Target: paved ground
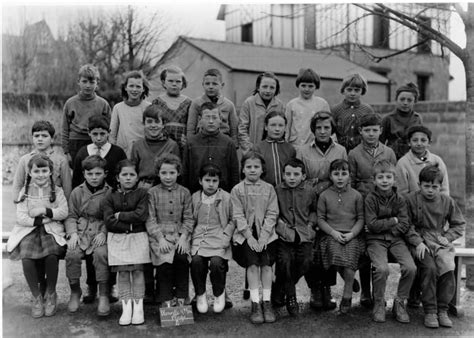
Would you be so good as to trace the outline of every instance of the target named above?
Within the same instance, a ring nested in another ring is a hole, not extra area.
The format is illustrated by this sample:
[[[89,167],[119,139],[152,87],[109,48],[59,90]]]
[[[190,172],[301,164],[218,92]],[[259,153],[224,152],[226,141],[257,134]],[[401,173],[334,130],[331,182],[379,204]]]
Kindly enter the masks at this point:
[[[298,297],[303,313],[296,318],[289,317],[285,310],[280,311],[277,323],[272,324],[254,325],[249,322],[248,317],[250,311],[249,302],[242,300],[243,270],[231,261],[227,282],[227,287],[235,307],[219,315],[211,313],[205,315],[195,314],[195,324],[169,328],[161,328],[158,323],[158,310],[156,306],[146,306],[145,311],[146,324],[140,326],[120,327],[117,322],[121,312],[121,307],[118,303],[113,305],[110,316],[106,319],[99,319],[95,313],[95,305],[81,305],[79,312],[70,316],[65,309],[69,296],[69,289],[65,275],[64,261],[60,263],[59,279],[57,288],[59,305],[58,312],[54,317],[49,318],[33,319],[30,315],[30,293],[23,275],[20,262],[11,262],[3,259],[3,266],[8,263],[14,284],[3,292],[3,337],[92,337],[194,336],[338,336],[463,336],[470,337],[474,336],[474,291],[465,290],[463,281],[461,296],[465,312],[462,318],[453,318],[454,329],[427,329],[422,325],[423,316],[422,309],[410,310],[412,320],[411,324],[401,324],[392,319],[387,310],[387,322],[383,324],[377,324],[371,321],[369,311],[359,306],[359,294],[354,294],[353,301],[354,305],[350,314],[343,316],[334,311],[317,313],[308,308],[309,294],[305,282],[301,280],[298,286]],[[2,193],[3,232],[9,230],[14,219],[14,207],[10,204],[11,192],[7,186]],[[399,275],[398,266],[393,264],[387,292],[388,311],[391,307],[391,300],[396,291],[395,286]],[[336,299],[340,301],[342,280],[338,280],[338,285],[332,289]],[[208,294],[212,293],[208,284]]]

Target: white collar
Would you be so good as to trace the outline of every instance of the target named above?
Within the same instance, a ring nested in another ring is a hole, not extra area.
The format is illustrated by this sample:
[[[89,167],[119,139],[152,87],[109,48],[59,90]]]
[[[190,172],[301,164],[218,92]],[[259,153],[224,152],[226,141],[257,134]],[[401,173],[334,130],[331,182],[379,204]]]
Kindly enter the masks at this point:
[[[105,157],[110,150],[112,145],[111,144],[109,141],[100,148],[100,152],[99,154],[102,158],[106,158]],[[97,155],[98,153],[99,148],[93,143],[87,145],[87,151],[89,155]]]

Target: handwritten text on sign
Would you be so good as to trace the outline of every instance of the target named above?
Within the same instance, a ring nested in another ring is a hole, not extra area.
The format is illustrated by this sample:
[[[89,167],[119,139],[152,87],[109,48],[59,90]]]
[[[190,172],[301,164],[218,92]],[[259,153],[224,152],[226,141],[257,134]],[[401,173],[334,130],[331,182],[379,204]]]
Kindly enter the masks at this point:
[[[193,324],[194,320],[192,308],[189,304],[188,306],[184,306],[165,308],[160,308],[160,318],[161,326],[164,327],[177,326],[189,324]]]

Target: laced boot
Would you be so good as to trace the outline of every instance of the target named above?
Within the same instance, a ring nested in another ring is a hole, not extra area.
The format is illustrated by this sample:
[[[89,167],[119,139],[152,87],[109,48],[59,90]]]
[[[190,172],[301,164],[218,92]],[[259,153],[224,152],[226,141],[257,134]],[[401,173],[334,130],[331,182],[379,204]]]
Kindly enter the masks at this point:
[[[298,315],[299,311],[299,308],[297,300],[296,295],[291,295],[293,296],[287,296],[286,301],[286,308],[288,312],[291,316],[295,316]]]
[[[386,321],[386,317],[385,300],[383,299],[376,299],[374,303],[374,306],[372,316],[373,321],[378,323],[382,323]]]
[[[34,318],[39,318],[44,316],[44,310],[43,297],[41,294],[36,297],[33,297],[31,312],[31,316]]]
[[[57,307],[57,296],[56,292],[54,292],[50,293],[46,292],[45,303],[44,307],[45,311],[45,316],[49,317],[54,315],[56,313]]]
[[[270,301],[263,301],[263,305],[262,306],[263,310],[263,314],[264,320],[266,323],[272,323],[276,321],[276,317],[272,306]]]
[[[394,300],[393,305],[392,312],[397,321],[403,323],[408,323],[410,322],[410,318],[405,305],[405,301],[398,298]]]
[[[250,321],[254,324],[260,324],[264,323],[264,318],[261,303],[253,302],[251,304],[251,312]]]

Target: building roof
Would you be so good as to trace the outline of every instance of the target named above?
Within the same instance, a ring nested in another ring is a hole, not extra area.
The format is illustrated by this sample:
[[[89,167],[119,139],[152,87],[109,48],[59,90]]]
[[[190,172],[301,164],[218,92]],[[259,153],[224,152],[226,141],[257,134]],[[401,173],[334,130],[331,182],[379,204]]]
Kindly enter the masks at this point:
[[[352,73],[360,73],[366,78],[368,82],[377,83],[389,83],[387,78],[336,55],[326,54],[316,51],[281,48],[254,45],[249,43],[232,43],[224,41],[200,39],[181,36],[176,43],[180,40],[184,41],[233,70],[248,72],[263,72],[268,71],[284,75],[292,75],[297,74],[300,68],[305,67],[313,68],[322,78],[329,79],[341,79]]]

